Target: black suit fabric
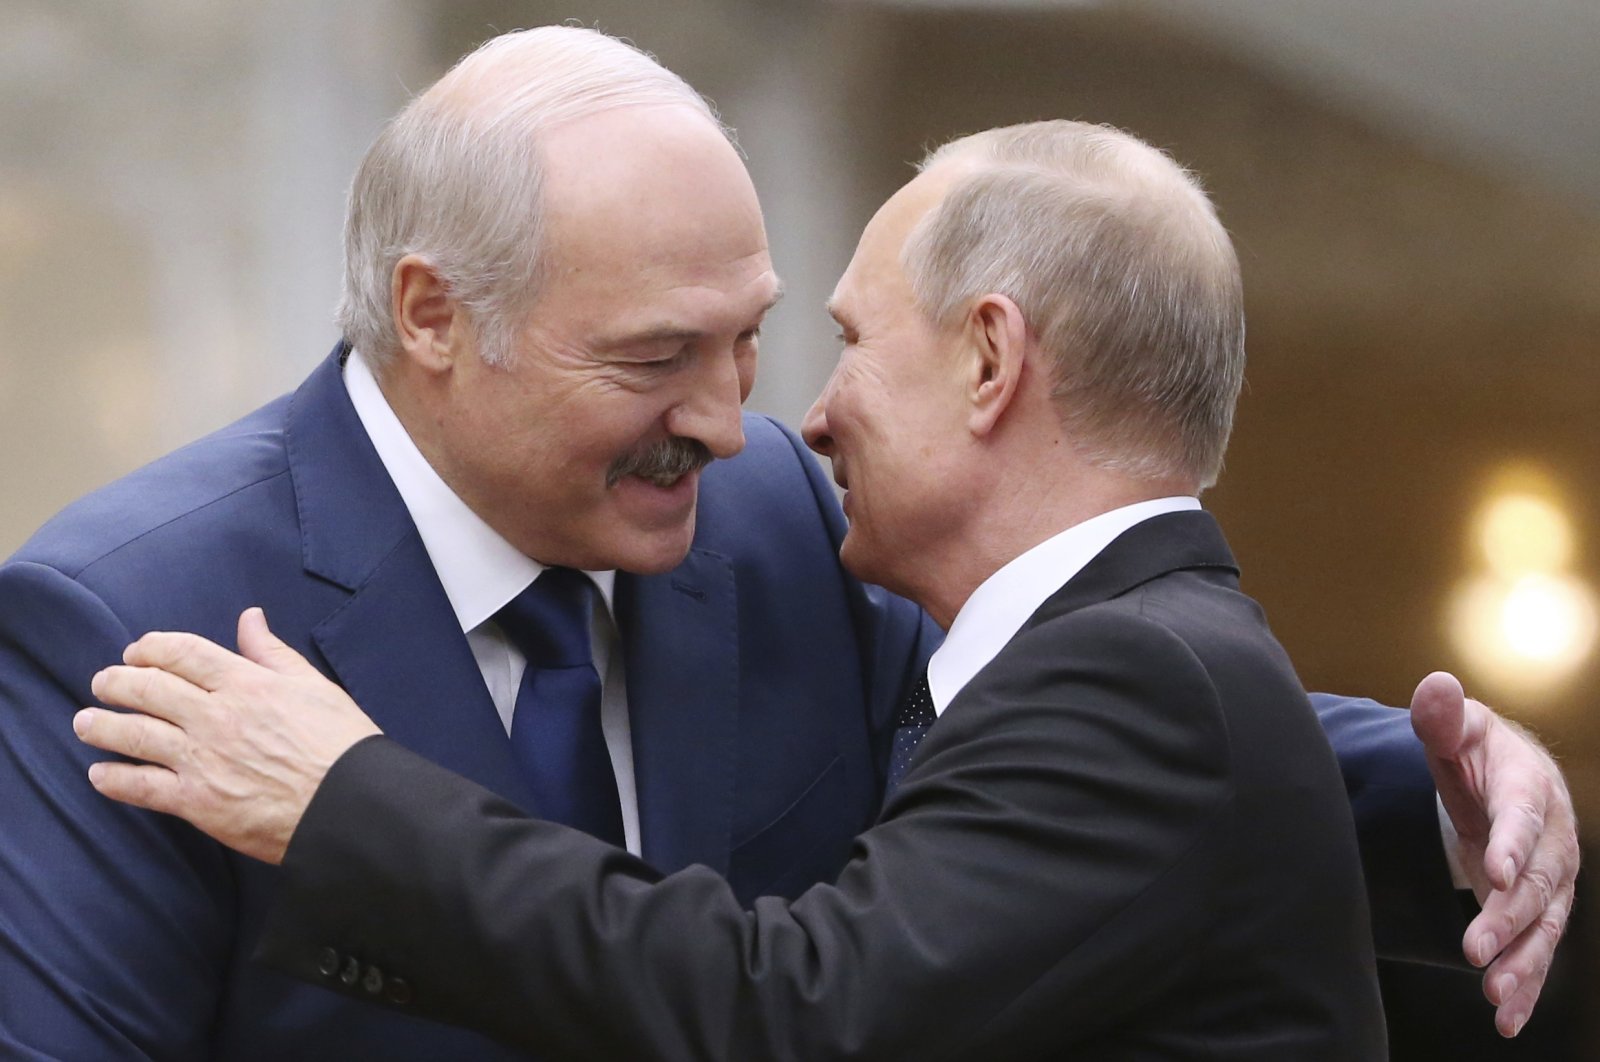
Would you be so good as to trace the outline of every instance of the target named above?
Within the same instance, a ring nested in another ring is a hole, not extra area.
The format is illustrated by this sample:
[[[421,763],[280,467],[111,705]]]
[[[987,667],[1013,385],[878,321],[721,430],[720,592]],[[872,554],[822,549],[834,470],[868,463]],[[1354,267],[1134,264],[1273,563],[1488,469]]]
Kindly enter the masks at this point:
[[[1350,814],[1335,761],[1291,667],[1255,603],[1240,592],[1231,554],[1209,515],[1188,511],[1156,517],[1126,532],[1049,600],[933,724],[904,779],[834,885],[815,886],[797,900],[760,899],[747,911],[715,874],[695,866],[667,878],[591,838],[539,821],[379,737],[356,746],[329,774],[289,847],[284,888],[261,945],[267,961],[312,980],[352,956],[409,980],[415,1013],[467,1024],[547,1058],[1261,1060],[1379,1062],[1386,1054],[1368,917]]]

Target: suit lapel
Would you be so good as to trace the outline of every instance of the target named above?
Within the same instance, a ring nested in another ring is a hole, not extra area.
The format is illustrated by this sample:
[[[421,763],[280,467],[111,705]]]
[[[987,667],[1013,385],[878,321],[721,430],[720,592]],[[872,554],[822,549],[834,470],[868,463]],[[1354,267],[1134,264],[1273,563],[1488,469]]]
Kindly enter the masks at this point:
[[[618,576],[616,607],[624,654],[643,856],[666,873],[697,862],[726,875],[731,842],[735,773],[738,762],[738,606],[733,566],[721,555],[696,549],[676,570],[655,577]]]
[[[287,447],[301,521],[303,559],[306,571],[349,590],[351,596],[312,630],[312,640],[331,672],[388,735],[417,752],[526,806],[528,798],[514,767],[505,733],[468,645],[409,514],[352,407],[340,373],[346,350],[341,344],[297,392],[287,420]]]

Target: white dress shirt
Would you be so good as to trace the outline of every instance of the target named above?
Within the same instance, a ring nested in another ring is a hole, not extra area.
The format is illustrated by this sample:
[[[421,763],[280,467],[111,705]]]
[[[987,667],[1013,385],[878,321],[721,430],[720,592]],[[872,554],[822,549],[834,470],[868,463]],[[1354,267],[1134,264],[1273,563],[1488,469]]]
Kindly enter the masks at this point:
[[[361,353],[352,349],[344,368],[344,381],[356,413],[411,516],[508,734],[526,659],[492,620],[495,614],[535,580],[546,566],[520,552],[469,508],[439,476],[423,456],[387,402]],[[640,851],[638,812],[622,653],[612,611],[615,571],[588,572],[605,605],[591,616],[591,643],[596,670],[602,679],[602,725],[619,792],[626,845],[636,856]]]
[[[1105,512],[1059,533],[1013,559],[980,584],[958,612],[941,647],[931,656],[928,666],[929,689],[936,714],[941,714],[954,697],[999,653],[1039,607],[1127,529],[1160,514],[1201,508],[1197,498],[1185,496],[1148,500]]]

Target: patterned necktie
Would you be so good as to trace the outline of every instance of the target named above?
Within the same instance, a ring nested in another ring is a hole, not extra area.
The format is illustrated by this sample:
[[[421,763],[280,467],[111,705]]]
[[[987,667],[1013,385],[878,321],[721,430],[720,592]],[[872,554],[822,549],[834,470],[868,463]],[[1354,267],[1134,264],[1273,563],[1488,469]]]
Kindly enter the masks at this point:
[[[587,576],[575,569],[552,567],[495,615],[496,622],[527,659],[512,715],[511,748],[535,799],[535,811],[544,818],[580,829],[617,846],[624,845],[620,800],[601,722],[601,683],[593,662],[590,626],[597,590]]]
[[[886,797],[893,792],[908,769],[914,752],[936,718],[928,680],[925,673],[901,704],[894,719],[895,730],[885,793]]]

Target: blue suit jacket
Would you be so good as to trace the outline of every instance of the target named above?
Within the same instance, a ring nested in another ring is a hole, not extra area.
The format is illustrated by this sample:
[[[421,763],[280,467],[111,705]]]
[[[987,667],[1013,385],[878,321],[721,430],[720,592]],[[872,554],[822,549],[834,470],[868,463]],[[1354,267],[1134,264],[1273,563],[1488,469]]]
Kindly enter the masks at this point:
[[[420,1021],[303,985],[250,963],[277,871],[223,849],[177,820],[116,805],[92,791],[84,771],[100,755],[75,741],[70,716],[91,700],[89,678],[148,629],[192,630],[231,646],[238,612],[262,604],[276,632],[349,690],[393,740],[537,813],[513,767],[503,729],[413,524],[350,406],[335,353],[294,393],[70,506],[0,569],[0,1052],[6,1058],[438,1059],[508,1057],[504,1048],[466,1032]],[[681,567],[659,577],[619,577],[615,604],[624,642],[644,857],[667,873],[697,862],[726,875],[743,904],[762,894],[793,896],[839,871],[854,837],[877,813],[891,712],[938,637],[914,606],[849,579],[835,563],[843,522],[827,481],[795,437],[770,420],[748,416],[746,452],[705,471],[695,545]],[[1417,857],[1433,837],[1431,784],[1402,715],[1368,704],[1332,700],[1319,706],[1352,786],[1380,936],[1448,955],[1457,920],[1419,917],[1445,911],[1442,860]]]
[[[0,1056],[31,1058],[429,1059],[510,1057],[478,1035],[392,1014],[299,984],[248,962],[277,872],[220,848],[179,821],[114,805],[91,790],[83,773],[97,755],[73,739],[70,716],[91,699],[88,680],[148,629],[191,629],[229,646],[239,610],[261,603],[278,633],[349,690],[393,739],[537,813],[515,771],[502,725],[411,520],[351,408],[333,357],[294,394],[78,502],[46,526],[0,572],[0,965]],[[625,650],[644,858],[667,871],[700,862],[729,877],[742,896],[795,893],[836,871],[881,800],[877,735],[933,643],[926,622],[910,604],[847,579],[834,559],[842,528],[829,486],[796,438],[767,419],[747,417],[745,454],[705,471],[694,547],[682,566],[660,577],[619,577],[615,604]]]

